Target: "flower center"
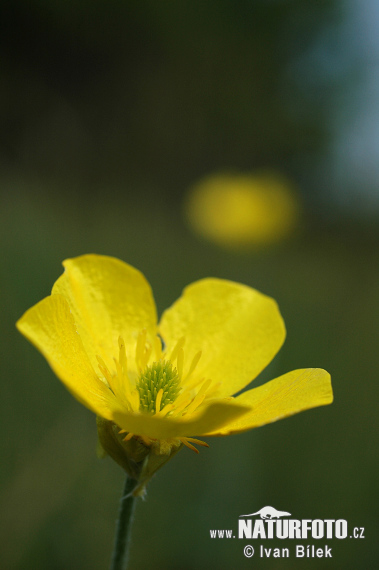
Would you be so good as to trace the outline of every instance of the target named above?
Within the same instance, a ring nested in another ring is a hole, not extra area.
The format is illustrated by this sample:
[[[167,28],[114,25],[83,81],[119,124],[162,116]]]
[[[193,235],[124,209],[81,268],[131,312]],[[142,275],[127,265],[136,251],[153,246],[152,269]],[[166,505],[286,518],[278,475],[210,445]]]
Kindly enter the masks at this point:
[[[157,413],[167,405],[173,403],[176,399],[180,391],[180,379],[177,369],[173,367],[171,361],[159,360],[146,367],[140,376],[136,384],[136,387],[139,394],[140,402],[140,411],[153,414]],[[160,391],[161,398],[157,397]]]

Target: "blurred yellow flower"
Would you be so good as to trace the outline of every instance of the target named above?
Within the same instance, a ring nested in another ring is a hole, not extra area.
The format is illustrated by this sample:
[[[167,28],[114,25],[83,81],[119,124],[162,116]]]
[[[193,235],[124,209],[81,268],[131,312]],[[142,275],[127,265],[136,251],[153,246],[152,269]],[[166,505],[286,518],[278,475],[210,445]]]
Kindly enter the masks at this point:
[[[134,477],[143,483],[150,478],[153,472],[184,444],[197,452],[193,444],[208,445],[193,436],[218,436],[241,432],[277,420],[306,409],[330,403],[333,399],[329,373],[319,369],[305,369],[293,371],[236,397],[232,397],[260,373],[276,354],[285,339],[285,326],[274,300],[245,285],[214,278],[203,279],[187,287],[180,298],[164,312],[158,325],[155,305],[150,286],[138,270],[115,258],[95,255],[85,255],[64,261],[65,271],[53,286],[52,294],[29,309],[17,323],[17,329],[41,351],[58,377],[78,400],[99,416],[99,437],[105,450]]]
[[[253,247],[259,247],[279,241],[294,231],[299,222],[300,208],[296,194],[287,180],[282,176],[269,172],[263,172],[259,174],[238,174],[220,173],[209,176],[194,185],[188,194],[185,204],[185,214],[193,230],[202,236],[224,247],[238,249],[247,249]]]

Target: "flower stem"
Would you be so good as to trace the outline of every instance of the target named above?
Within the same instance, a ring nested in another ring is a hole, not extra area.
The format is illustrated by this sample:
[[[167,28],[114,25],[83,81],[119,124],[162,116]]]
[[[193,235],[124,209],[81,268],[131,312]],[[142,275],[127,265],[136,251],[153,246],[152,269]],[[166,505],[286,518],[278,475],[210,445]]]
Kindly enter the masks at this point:
[[[110,570],[124,570],[127,568],[131,530],[136,498],[131,494],[136,485],[136,481],[128,476],[127,475],[124,488],[120,503],[119,515],[116,527],[116,532],[114,546],[111,563]]]

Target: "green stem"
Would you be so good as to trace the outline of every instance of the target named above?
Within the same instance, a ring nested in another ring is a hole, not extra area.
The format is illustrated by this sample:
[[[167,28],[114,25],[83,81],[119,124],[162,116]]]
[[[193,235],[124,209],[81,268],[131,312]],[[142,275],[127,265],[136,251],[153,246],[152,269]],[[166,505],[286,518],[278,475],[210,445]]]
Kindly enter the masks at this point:
[[[115,540],[111,563],[110,570],[124,570],[127,568],[131,530],[136,498],[131,494],[136,485],[136,481],[133,479],[127,476],[122,496],[120,502],[119,517],[117,522]]]

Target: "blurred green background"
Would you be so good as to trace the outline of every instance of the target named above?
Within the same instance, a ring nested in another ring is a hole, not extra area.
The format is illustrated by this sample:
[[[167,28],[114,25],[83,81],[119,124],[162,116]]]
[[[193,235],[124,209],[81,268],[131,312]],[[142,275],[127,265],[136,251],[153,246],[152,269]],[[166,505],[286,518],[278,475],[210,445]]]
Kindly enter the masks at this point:
[[[124,474],[115,463],[97,459],[95,417],[74,400],[55,377],[40,354],[17,333],[14,324],[26,309],[49,293],[65,258],[91,252],[116,256],[142,270],[153,287],[159,313],[172,303],[188,283],[208,275],[244,282],[276,298],[289,330],[285,346],[257,383],[296,368],[321,367],[331,372],[336,402],[238,436],[215,439],[197,456],[185,448],[149,484],[147,500],[137,505],[130,568],[200,569],[215,568],[375,568],[379,567],[377,497],[378,461],[379,213],[378,48],[373,31],[379,19],[375,3],[326,0],[207,0],[203,1],[95,0],[75,3],[50,0],[2,1],[0,8],[0,106],[1,368],[0,568],[8,569],[95,570],[108,567]],[[304,214],[298,233],[285,242],[249,253],[227,252],[201,239],[186,225],[182,204],[188,188],[205,174],[220,170],[253,171],[264,168],[277,169],[298,187]],[[366,527],[365,540],[326,541],[333,547],[333,559],[245,560],[242,541],[210,540],[209,529],[236,528],[238,516],[267,505],[291,512],[294,518],[348,519],[350,526]]]

